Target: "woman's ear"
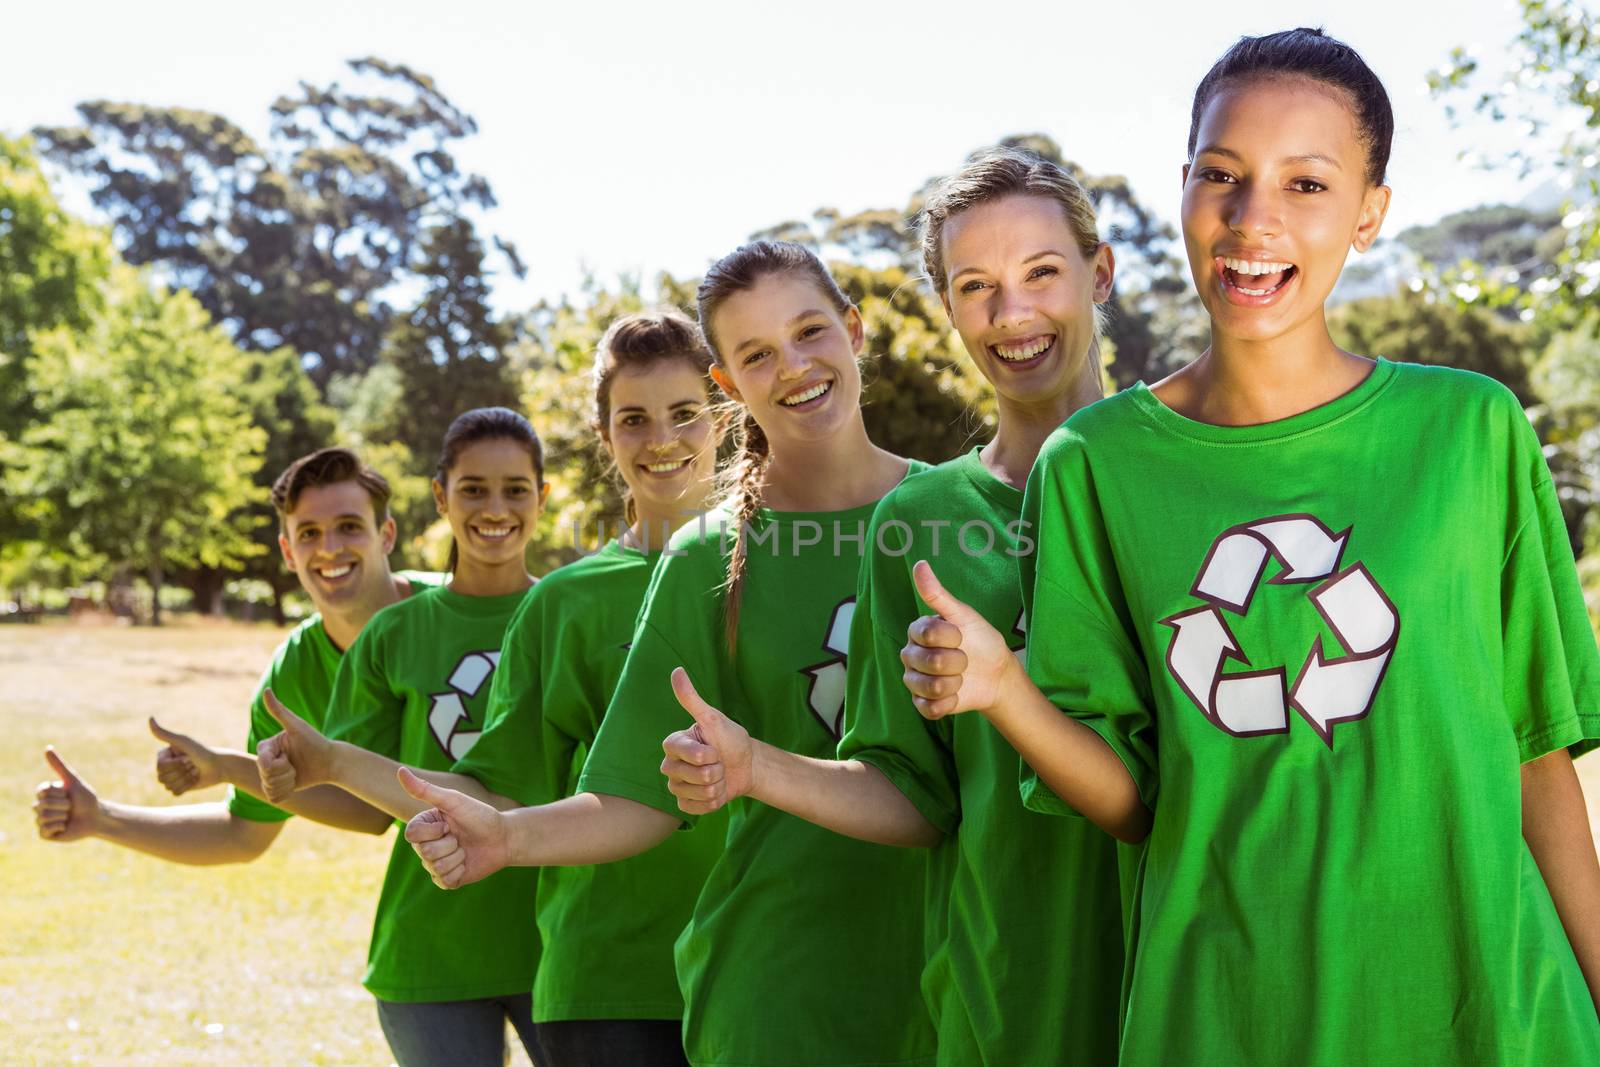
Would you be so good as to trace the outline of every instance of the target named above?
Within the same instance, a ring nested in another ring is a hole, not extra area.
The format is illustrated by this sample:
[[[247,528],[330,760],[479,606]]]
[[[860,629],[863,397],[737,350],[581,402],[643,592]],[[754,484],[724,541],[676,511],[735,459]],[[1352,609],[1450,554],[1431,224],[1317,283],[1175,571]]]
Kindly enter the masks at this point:
[[[445,486],[437,479],[432,479],[431,487],[436,506],[437,513],[442,517],[447,515],[447,499]]]
[[[1351,245],[1359,252],[1365,253],[1375,242],[1385,219],[1391,196],[1391,189],[1386,184],[1368,190],[1365,195],[1361,213]]]
[[[864,322],[858,308],[852,304],[846,311],[844,318],[853,354],[858,357],[862,354],[865,344]]]
[[[733,400],[742,401],[739,391],[734,385],[731,378],[726,369],[719,365],[714,364],[710,369],[710,375],[721,390]]]

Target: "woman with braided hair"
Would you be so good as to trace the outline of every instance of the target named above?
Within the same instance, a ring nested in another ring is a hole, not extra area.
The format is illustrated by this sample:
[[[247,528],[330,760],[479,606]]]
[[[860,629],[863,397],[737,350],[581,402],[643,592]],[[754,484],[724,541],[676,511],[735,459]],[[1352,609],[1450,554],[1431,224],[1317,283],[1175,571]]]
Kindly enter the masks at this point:
[[[723,502],[709,516],[676,532],[653,576],[620,680],[573,797],[550,805],[501,813],[461,795],[407,779],[434,809],[413,819],[406,833],[441,886],[465,885],[508,865],[603,862],[651,848],[687,821],[661,772],[663,738],[689,721],[683,708],[701,706],[694,686],[754,734],[795,753],[831,758],[842,729],[847,641],[869,520],[878,501],[920,465],[889,453],[869,441],[860,410],[862,318],[812,253],[799,245],[761,241],[742,247],[712,266],[698,292],[699,315],[719,386],[743,409]],[[935,1040],[918,992],[923,958],[923,854],[845,838],[751,799],[730,806],[726,848],[711,872],[677,948],[686,1055],[695,1064],[787,1065],[932,1063]]]

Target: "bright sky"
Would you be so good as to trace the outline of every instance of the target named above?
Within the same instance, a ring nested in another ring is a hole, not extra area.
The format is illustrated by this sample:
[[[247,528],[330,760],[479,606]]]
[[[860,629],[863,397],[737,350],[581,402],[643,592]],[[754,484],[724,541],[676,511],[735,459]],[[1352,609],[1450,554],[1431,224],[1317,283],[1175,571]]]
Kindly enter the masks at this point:
[[[508,309],[576,290],[584,271],[694,274],[756,230],[827,207],[901,207],[928,176],[949,171],[971,150],[1010,133],[1044,131],[1091,173],[1124,173],[1147,206],[1175,220],[1192,87],[1238,35],[1315,24],[1355,45],[1387,84],[1397,116],[1389,232],[1463,208],[1523,195],[1511,175],[1478,172],[1455,162],[1471,135],[1452,131],[1422,80],[1458,43],[1502,53],[1518,27],[1515,6],[1505,0],[1471,0],[1451,5],[1448,18],[1395,0],[1271,4],[918,2],[637,4],[586,0],[558,3],[285,0],[251,6],[167,0],[136,4],[17,4],[5,12],[6,59],[0,66],[0,131],[74,122],[73,104],[97,97],[214,110],[264,137],[270,101],[303,79],[321,83],[341,76],[343,59],[372,54],[420,68],[479,122],[480,134],[459,150],[463,163],[488,177],[500,201],[487,225],[516,241],[531,270],[525,282],[503,281],[495,302]]]

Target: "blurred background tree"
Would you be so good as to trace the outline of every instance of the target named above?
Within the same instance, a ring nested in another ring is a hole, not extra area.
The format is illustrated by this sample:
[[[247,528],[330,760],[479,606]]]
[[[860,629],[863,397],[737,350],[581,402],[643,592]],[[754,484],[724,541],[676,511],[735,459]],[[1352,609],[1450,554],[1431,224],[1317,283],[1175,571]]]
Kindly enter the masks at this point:
[[[160,624],[161,589],[171,568],[198,565],[235,566],[263,550],[250,536],[256,522],[243,507],[261,494],[253,479],[261,466],[266,437],[244,395],[249,368],[243,354],[188,293],[165,291],[130,267],[117,266],[104,287],[104,306],[89,327],[78,331],[64,325],[34,334],[29,384],[36,417],[6,449],[5,494],[37,528],[41,541],[148,581],[152,596],[152,623]]]

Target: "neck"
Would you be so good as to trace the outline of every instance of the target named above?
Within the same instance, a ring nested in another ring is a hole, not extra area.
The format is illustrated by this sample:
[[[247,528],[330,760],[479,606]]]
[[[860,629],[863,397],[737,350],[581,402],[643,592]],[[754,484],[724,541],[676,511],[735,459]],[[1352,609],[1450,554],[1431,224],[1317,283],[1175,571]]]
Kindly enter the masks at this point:
[[[377,611],[408,596],[410,592],[410,583],[398,576],[386,573],[384,582],[378,585],[373,595],[343,608],[324,608],[318,605],[324,629],[330,641],[341,651],[348,648]]]
[[[849,424],[824,441],[773,449],[765,480],[764,505],[780,511],[835,511],[868,504],[881,498],[906,474],[907,461],[874,445],[867,436],[859,410]]]
[[[1070,387],[1058,395],[1036,403],[1017,402],[1001,396],[997,399],[998,425],[996,436],[980,451],[980,458],[987,470],[1001,481],[1017,489],[1023,488],[1045,440],[1073,413],[1103,397],[1097,344],[1087,358],[1083,373],[1079,374]]]
[[[466,596],[489,597],[507,595],[525,590],[533,584],[533,578],[528,574],[521,555],[501,563],[486,563],[466,558],[460,559],[448,586],[451,591]]]
[[[1173,392],[1175,411],[1197,421],[1226,426],[1258,425],[1291,417],[1331,401],[1358,385],[1371,370],[1371,361],[1342,350],[1331,339],[1321,312],[1289,333],[1263,341],[1235,338],[1212,332],[1212,344],[1199,359],[1175,376],[1187,379],[1183,388]]]

